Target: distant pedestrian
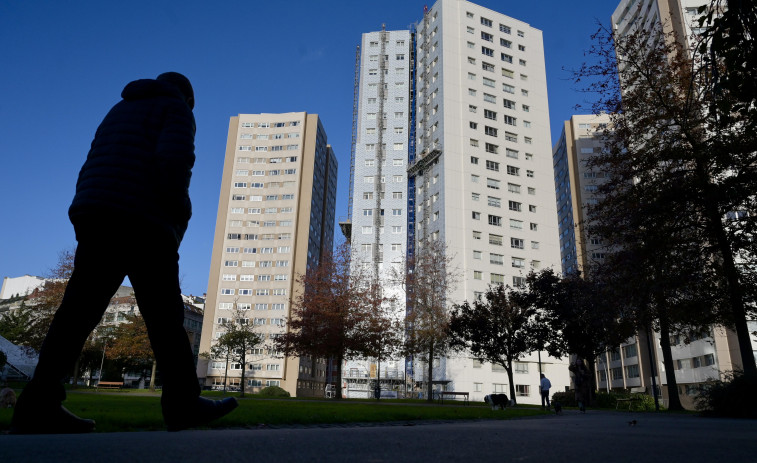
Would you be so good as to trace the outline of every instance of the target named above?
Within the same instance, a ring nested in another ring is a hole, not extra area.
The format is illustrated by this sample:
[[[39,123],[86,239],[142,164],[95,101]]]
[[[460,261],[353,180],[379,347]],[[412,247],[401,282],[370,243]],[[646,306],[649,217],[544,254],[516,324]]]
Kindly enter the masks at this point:
[[[542,408],[544,409],[546,403],[546,409],[550,409],[550,403],[549,392],[551,387],[551,383],[548,378],[547,379],[543,373],[540,376],[540,391],[542,403]]]
[[[76,185],[76,193],[68,213],[78,240],[73,271],[61,304],[55,315],[41,349],[35,374],[20,396],[11,423],[12,433],[79,433],[93,431],[96,422],[78,417],[61,406],[66,397],[62,381],[71,372],[87,338],[100,321],[112,296],[127,275],[132,284],[163,381],[161,403],[164,420],[169,430],[178,430],[205,424],[228,413],[238,405],[233,398],[216,401],[201,398],[192,349],[183,326],[184,308],[179,285],[178,250],[191,216],[191,205],[188,188],[195,159],[194,148],[195,122],[193,114],[194,94],[189,80],[181,74],[169,72],[152,79],[137,80],[128,84],[121,94],[123,99],[110,110],[98,128]]]

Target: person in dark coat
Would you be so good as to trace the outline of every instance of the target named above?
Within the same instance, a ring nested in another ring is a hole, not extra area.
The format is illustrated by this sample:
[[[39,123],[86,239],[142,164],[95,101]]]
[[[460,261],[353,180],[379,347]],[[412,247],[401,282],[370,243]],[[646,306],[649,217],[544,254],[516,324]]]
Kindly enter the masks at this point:
[[[73,271],[60,306],[55,315],[41,349],[34,376],[19,398],[11,423],[11,433],[76,433],[93,431],[95,422],[77,417],[61,406],[66,396],[62,382],[72,371],[87,338],[100,321],[113,295],[128,275],[132,285],[164,383],[161,402],[164,419],[169,430],[178,430],[201,425],[227,414],[238,405],[233,397],[218,402],[201,398],[191,346],[183,326],[184,308],[179,286],[178,250],[191,216],[191,204],[188,190],[194,161],[194,93],[189,80],[179,73],[167,72],[155,78],[132,81],[123,89],[121,100],[107,114],[97,130],[86,160],[79,174],[75,196],[68,212],[78,240]]]

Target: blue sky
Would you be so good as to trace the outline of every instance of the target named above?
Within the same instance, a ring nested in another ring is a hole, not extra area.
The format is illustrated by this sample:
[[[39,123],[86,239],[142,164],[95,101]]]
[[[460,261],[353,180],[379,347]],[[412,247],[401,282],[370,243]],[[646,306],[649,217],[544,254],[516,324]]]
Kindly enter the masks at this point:
[[[358,1],[299,0],[281,1],[198,1],[42,1],[6,0],[0,3],[0,215],[0,276],[44,275],[56,264],[58,251],[75,246],[75,237],[67,216],[79,169],[85,158],[95,129],[109,108],[118,101],[123,85],[138,78],[153,78],[163,71],[181,71],[193,81],[196,97],[196,161],[190,190],[194,213],[180,251],[183,292],[199,295],[206,291],[229,117],[242,113],[306,111],[319,114],[339,161],[337,217],[347,214],[355,48],[364,32],[379,30],[384,22],[388,30],[405,29],[422,17],[424,3],[410,0]],[[553,144],[560,133],[562,122],[575,113],[574,107],[586,97],[575,91],[564,68],[579,67],[598,21],[607,23],[619,0],[557,1],[502,1],[482,0],[477,3],[523,21],[543,31]]]

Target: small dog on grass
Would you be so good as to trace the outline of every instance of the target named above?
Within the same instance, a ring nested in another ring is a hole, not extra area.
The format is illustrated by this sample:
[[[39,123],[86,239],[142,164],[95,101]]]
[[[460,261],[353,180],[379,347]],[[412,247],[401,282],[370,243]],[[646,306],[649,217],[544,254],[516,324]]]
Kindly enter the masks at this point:
[[[484,397],[484,401],[492,407],[492,410],[495,410],[497,408],[505,410],[509,402],[508,396],[505,394],[489,394]]]
[[[0,408],[14,408],[16,403],[16,395],[14,390],[6,387],[0,391]]]
[[[562,406],[560,402],[552,401],[552,405],[554,409],[556,415],[562,415]]]

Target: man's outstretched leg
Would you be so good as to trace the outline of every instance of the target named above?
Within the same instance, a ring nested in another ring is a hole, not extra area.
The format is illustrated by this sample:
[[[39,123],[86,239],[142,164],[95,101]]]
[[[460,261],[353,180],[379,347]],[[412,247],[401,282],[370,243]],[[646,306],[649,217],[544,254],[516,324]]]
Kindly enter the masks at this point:
[[[227,414],[238,406],[234,397],[216,401],[201,398],[193,354],[184,325],[184,304],[181,296],[178,278],[178,255],[174,246],[153,236],[151,241],[139,240],[149,244],[134,250],[129,271],[129,278],[133,285],[140,310],[145,322],[152,347],[163,382],[161,403],[165,422],[170,432],[204,425]],[[137,256],[144,254],[143,259]]]
[[[39,360],[33,378],[19,397],[11,423],[11,432],[20,434],[73,433],[91,432],[94,428],[94,421],[82,419],[72,414],[61,405],[66,396],[62,382],[65,376],[70,374],[88,336],[99,322],[113,295],[123,280],[123,275],[118,270],[107,267],[113,263],[104,258],[100,246],[86,241],[79,243],[75,256],[74,269],[61,304],[55,315],[40,351]]]

